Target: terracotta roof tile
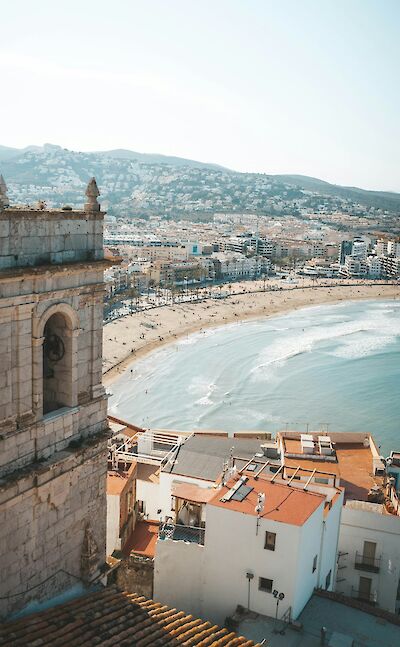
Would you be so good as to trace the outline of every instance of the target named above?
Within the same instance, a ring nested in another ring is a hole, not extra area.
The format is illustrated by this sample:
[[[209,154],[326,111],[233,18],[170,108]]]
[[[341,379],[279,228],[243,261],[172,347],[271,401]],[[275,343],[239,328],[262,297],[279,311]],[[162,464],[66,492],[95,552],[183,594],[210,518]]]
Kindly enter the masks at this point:
[[[120,592],[112,587],[99,592],[90,594],[72,601],[21,619],[3,624],[0,628],[0,647],[93,647],[97,644],[101,647],[133,647],[178,647],[254,647],[254,643],[208,622],[195,618],[191,615],[138,595]]]

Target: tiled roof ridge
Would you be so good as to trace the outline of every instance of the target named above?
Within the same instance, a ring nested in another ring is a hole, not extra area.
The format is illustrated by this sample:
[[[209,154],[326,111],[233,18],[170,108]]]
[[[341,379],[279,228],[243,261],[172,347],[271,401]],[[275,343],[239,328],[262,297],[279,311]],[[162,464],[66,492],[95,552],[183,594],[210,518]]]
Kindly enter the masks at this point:
[[[112,647],[117,644],[121,647],[132,647],[132,639],[136,647],[226,647],[256,647],[252,641],[211,623],[137,594],[120,591],[115,585],[100,591],[85,595],[68,602],[4,624],[0,628],[0,647],[91,647],[95,645],[103,647]]]

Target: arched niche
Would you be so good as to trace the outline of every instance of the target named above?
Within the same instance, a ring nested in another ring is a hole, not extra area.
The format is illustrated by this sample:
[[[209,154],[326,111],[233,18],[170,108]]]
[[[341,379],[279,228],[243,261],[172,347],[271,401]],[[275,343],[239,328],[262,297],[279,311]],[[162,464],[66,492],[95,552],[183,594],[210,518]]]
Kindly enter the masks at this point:
[[[34,337],[34,393],[38,417],[58,410],[64,407],[72,407],[77,405],[77,336],[79,332],[79,317],[72,307],[64,303],[51,305],[41,316],[34,321],[33,329]]]

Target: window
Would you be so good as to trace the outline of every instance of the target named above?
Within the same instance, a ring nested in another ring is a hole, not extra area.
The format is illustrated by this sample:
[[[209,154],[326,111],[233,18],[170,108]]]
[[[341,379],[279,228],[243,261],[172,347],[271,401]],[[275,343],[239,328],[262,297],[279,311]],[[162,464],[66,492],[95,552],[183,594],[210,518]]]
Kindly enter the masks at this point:
[[[262,591],[270,593],[272,592],[273,584],[273,580],[267,578],[261,577],[259,577],[259,590]]]
[[[331,581],[331,569],[326,576],[325,585],[325,589],[327,590],[329,588]]]
[[[328,478],[316,477],[315,479],[315,483],[325,484],[329,484],[329,480]]]
[[[314,573],[316,571],[317,567],[318,555],[315,555],[314,560],[313,558],[313,563],[312,572]]]
[[[265,536],[265,543],[264,548],[268,550],[274,551],[275,549],[276,537],[276,533],[266,531]]]

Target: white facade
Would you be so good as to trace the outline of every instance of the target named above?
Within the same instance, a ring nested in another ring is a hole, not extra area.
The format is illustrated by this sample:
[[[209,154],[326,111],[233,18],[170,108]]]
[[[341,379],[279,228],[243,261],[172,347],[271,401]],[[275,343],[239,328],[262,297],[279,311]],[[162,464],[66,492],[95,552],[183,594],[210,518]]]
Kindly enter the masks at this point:
[[[338,578],[336,590],[350,597],[357,598],[367,597],[369,588],[370,602],[379,607],[395,613],[400,611],[399,587],[400,571],[400,516],[382,514],[382,505],[358,501],[349,501],[343,508],[339,542],[339,548],[340,552]],[[369,549],[369,556],[374,553],[375,557],[365,557],[366,548]],[[369,542],[367,548],[364,542]],[[360,577],[365,579],[360,583]]]
[[[297,618],[317,586],[333,590],[335,579],[336,551],[343,495],[340,494],[329,513],[324,517],[324,500],[302,525],[278,522],[267,518],[260,518],[257,526],[257,516],[227,509],[210,504],[206,506],[206,525],[204,546],[168,539],[158,540],[156,547],[154,585],[154,595],[156,599],[209,619],[214,622],[224,622],[226,617],[234,613],[238,604],[255,612],[274,616],[276,611],[276,599],[272,593],[273,589],[285,595],[279,607],[279,617],[290,611],[292,618]],[[265,549],[266,532],[276,534],[275,550]],[[267,580],[269,590],[261,590]],[[249,581],[247,574],[253,575]]]
[[[368,274],[373,278],[378,278],[381,276],[382,270],[382,265],[381,258],[379,257],[375,257],[371,256],[373,257],[369,257],[367,262],[368,266]]]
[[[233,254],[217,253],[212,256],[220,262],[220,272],[222,277],[235,279],[236,278],[251,278],[260,274],[261,270],[261,259],[258,257],[252,257],[248,258],[242,254]]]
[[[208,489],[213,487],[214,483],[209,481],[192,477],[173,474],[161,471],[158,476],[158,482],[140,479],[140,471],[137,483],[137,500],[141,502],[140,505],[147,519],[156,521],[174,516],[172,497],[172,484],[181,483],[193,484],[199,487]]]
[[[120,496],[107,494],[107,524],[106,547],[106,554],[111,555],[114,550],[121,550],[121,541],[119,536],[120,528]]]
[[[399,258],[400,256],[400,242],[395,240],[390,240],[392,241],[388,241],[387,250],[389,255],[393,255],[394,257]]]

